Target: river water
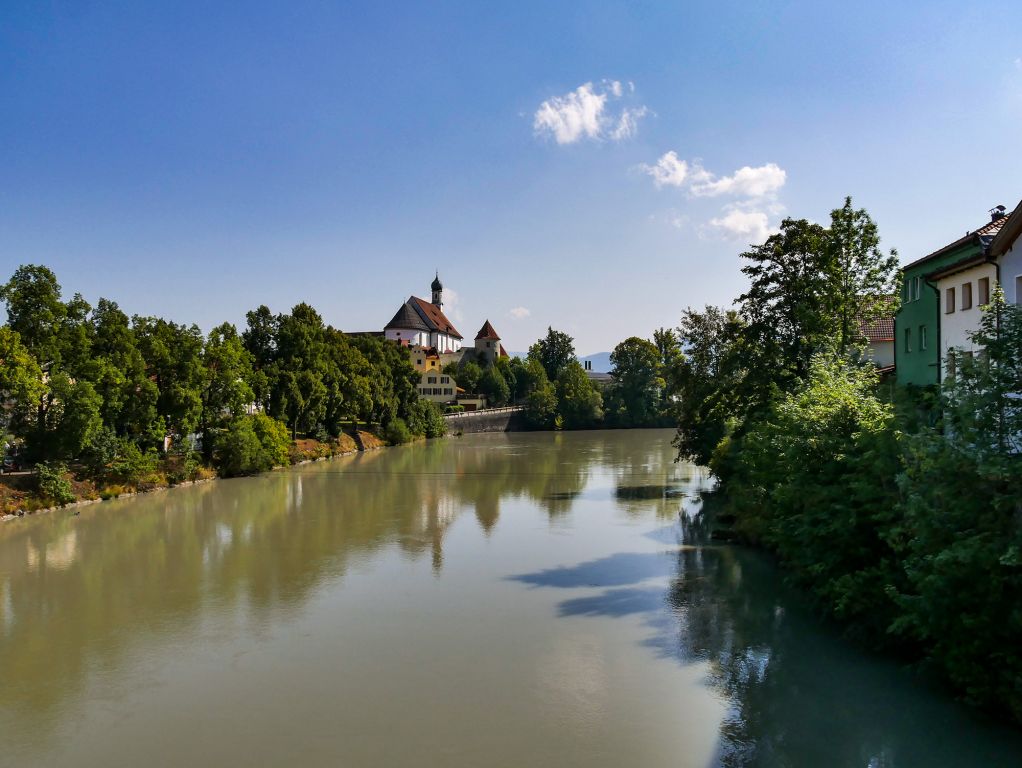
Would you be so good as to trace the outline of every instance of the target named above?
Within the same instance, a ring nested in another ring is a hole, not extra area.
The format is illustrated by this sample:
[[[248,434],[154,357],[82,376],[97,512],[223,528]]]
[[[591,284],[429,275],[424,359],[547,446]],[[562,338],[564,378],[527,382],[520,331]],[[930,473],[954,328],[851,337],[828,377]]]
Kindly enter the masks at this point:
[[[984,723],[894,664],[863,654],[815,619],[759,553],[709,542],[699,495],[710,481],[699,467],[674,463],[669,430],[470,436],[359,455],[260,476],[178,489],[0,525],[0,764],[14,766],[735,766],[1022,766],[1022,742],[1016,734]]]

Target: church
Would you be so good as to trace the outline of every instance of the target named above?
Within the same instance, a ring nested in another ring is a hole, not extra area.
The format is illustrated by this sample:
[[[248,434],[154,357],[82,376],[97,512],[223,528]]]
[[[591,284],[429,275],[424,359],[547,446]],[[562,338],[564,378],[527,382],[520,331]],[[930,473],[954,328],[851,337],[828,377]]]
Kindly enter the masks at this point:
[[[408,348],[411,361],[422,376],[419,387],[419,396],[440,404],[461,404],[468,410],[486,407],[485,399],[475,393],[468,393],[459,388],[451,375],[442,373],[443,368],[452,363],[460,364],[472,359],[484,367],[495,363],[498,358],[507,356],[498,333],[487,319],[469,347],[464,344],[464,338],[443,312],[443,285],[437,273],[431,285],[431,302],[413,295],[400,307],[384,329],[385,338]]]

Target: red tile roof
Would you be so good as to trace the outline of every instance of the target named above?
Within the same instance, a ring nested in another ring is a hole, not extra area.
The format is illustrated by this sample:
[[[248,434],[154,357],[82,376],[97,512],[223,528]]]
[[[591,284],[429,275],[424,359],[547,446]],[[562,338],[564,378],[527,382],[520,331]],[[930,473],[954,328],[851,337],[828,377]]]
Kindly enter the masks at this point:
[[[860,333],[866,338],[869,343],[888,342],[894,341],[894,314],[889,313],[868,321],[864,318],[858,318]],[[887,313],[894,302],[894,297],[884,297],[884,303],[888,308]]]
[[[431,326],[430,330],[435,330],[446,334],[457,339],[462,339],[463,337],[446,317],[439,307],[418,297],[412,296],[408,302],[419,314],[427,324]]]
[[[966,245],[972,242],[982,247],[986,246],[993,239],[1013,215],[1008,214],[997,219],[988,222],[974,231],[969,232],[957,240],[923,257],[903,266],[902,269],[913,267]]]
[[[509,357],[509,356],[502,344],[500,345],[499,346],[499,356],[505,358]]]
[[[500,340],[500,338],[491,324],[487,319],[484,324],[475,337],[476,340]]]

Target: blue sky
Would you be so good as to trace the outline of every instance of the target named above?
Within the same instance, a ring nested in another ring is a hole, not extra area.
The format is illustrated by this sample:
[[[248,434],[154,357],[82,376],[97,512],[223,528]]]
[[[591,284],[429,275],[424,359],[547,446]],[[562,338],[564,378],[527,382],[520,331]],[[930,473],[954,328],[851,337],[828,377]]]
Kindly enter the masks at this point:
[[[380,329],[409,293],[426,296],[436,267],[449,290],[448,313],[467,337],[488,317],[512,349],[523,349],[551,324],[572,334],[582,355],[609,349],[624,337],[675,324],[684,306],[727,303],[742,290],[738,253],[787,215],[822,220],[849,193],[877,219],[885,243],[910,261],[981,224],[993,204],[1016,205],[1022,192],[1022,3],[868,3],[488,3],[177,2],[5,2],[0,5],[0,276],[29,261],[53,267],[67,292],[114,299],[129,313],[156,314],[209,327],[263,303],[280,312],[305,299],[330,323],[345,330]]]

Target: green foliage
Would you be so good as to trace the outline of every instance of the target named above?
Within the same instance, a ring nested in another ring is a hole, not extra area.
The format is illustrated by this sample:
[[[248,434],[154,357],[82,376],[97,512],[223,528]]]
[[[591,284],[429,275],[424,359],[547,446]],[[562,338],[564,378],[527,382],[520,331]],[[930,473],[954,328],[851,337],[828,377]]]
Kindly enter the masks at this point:
[[[652,426],[659,419],[663,392],[666,386],[663,374],[661,353],[656,344],[637,337],[631,337],[616,345],[610,357],[615,373],[615,382],[612,388],[614,396],[618,398],[619,406],[614,414],[618,423],[633,426]]]
[[[729,503],[744,534],[776,551],[794,576],[815,594],[821,606],[871,639],[881,638],[895,615],[895,606],[886,591],[899,582],[898,551],[889,537],[900,524],[895,476],[899,461],[898,434],[893,427],[893,408],[876,397],[876,375],[871,367],[859,367],[822,356],[813,361],[805,387],[786,396],[746,433],[727,487]]]
[[[446,432],[446,423],[443,417],[443,412],[438,404],[421,398],[411,409],[406,426],[411,434],[432,438],[442,437]]]
[[[480,379],[478,388],[480,393],[486,396],[490,407],[497,407],[507,405],[510,397],[510,388],[499,366],[493,365],[486,368]]]
[[[108,477],[124,485],[136,487],[151,479],[156,474],[158,466],[158,456],[156,450],[151,448],[146,451],[142,451],[137,444],[130,440],[123,439],[118,442],[116,454],[110,463],[108,473]]]
[[[71,484],[67,478],[68,470],[65,464],[57,462],[42,462],[36,465],[36,480],[38,493],[44,499],[51,501],[57,505],[64,505],[74,502],[75,498]]]
[[[542,366],[549,381],[555,381],[566,366],[575,359],[575,351],[572,338],[565,333],[549,328],[547,335],[536,342],[530,347],[528,355],[530,360],[537,360]]]
[[[558,403],[556,387],[548,379],[544,369],[539,361],[533,358],[528,361],[526,372],[529,388],[525,396],[525,417],[528,424],[537,429],[549,429],[554,427],[557,416]]]
[[[390,445],[400,445],[411,441],[414,436],[411,430],[404,420],[399,417],[395,417],[390,423],[386,425],[383,431],[383,437]]]
[[[483,375],[481,367],[474,361],[468,360],[458,366],[457,372],[455,378],[459,387],[463,389],[467,393],[476,395],[479,391],[479,385]]]
[[[996,296],[973,341],[987,350],[983,359],[964,358],[955,378],[944,386],[944,431],[926,428],[909,439],[902,479],[905,554],[904,569],[909,583],[895,593],[903,613],[893,627],[899,635],[922,645],[935,665],[973,702],[1008,711],[1016,721],[1022,721],[1022,615],[1017,608],[1022,590],[1022,508],[1019,491],[1022,486],[1022,405],[1015,394],[1022,391],[1022,308],[1004,305],[1002,297]]]
[[[679,333],[686,355],[672,370],[672,389],[677,397],[678,434],[676,440],[680,456],[705,466],[709,465],[714,452],[718,451],[717,467],[722,467],[727,446],[718,447],[726,437],[733,433],[748,404],[742,399],[742,386],[747,374],[745,324],[736,312],[708,306],[701,312],[689,308],[683,313]]]
[[[562,420],[564,429],[577,429],[595,426],[603,417],[602,404],[602,396],[589,379],[578,360],[572,360],[560,372],[556,384],[557,411]]]
[[[214,461],[219,473],[224,476],[248,475],[269,470],[287,462],[290,444],[289,434],[286,426],[263,413],[250,416],[241,416],[232,420],[224,431],[217,435],[214,454]]]

